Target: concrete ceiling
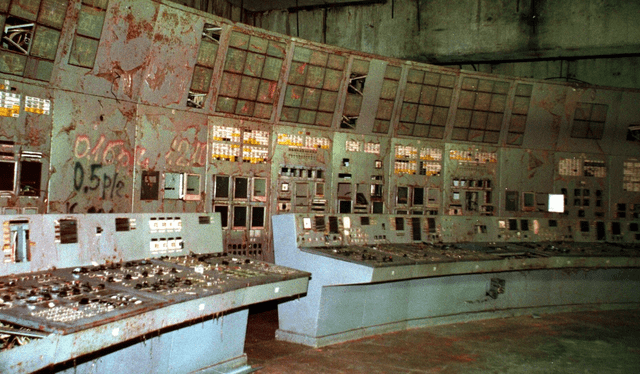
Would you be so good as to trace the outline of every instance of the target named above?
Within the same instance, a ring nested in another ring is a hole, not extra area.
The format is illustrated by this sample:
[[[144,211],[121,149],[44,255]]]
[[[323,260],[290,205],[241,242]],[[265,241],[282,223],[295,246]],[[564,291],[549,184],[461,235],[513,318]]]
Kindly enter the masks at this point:
[[[265,0],[229,0],[231,4],[241,7],[249,11],[253,11],[258,12],[274,10],[288,10],[292,11],[319,8],[326,8],[340,6],[348,6],[367,5],[377,3],[384,3],[388,0]]]

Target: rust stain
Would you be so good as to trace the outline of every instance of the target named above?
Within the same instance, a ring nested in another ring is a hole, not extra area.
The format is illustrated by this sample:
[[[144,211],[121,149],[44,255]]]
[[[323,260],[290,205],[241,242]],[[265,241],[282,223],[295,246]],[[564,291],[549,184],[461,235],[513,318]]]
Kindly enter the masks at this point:
[[[299,68],[298,66],[297,71],[299,74],[303,74],[306,68],[307,64],[308,63],[306,63],[302,64]]]
[[[103,73],[97,74],[98,77],[105,79],[112,83],[114,91],[118,91],[121,87],[124,94],[130,98],[134,97],[133,96],[133,76],[143,67],[141,66],[126,71],[122,69],[119,63],[115,62],[112,67],[110,71]]]
[[[167,70],[158,68],[156,68],[151,74],[146,76],[145,78],[145,82],[146,81],[150,89],[155,90],[159,89],[164,83],[165,80],[167,76]]]
[[[451,357],[454,361],[465,362],[471,362],[476,361],[478,355],[474,354],[472,355],[466,354],[462,354],[460,355],[452,355]]]
[[[128,25],[127,34],[126,40],[128,41],[142,36],[145,34],[150,35],[153,31],[153,25],[148,22],[142,22],[138,23],[137,24],[133,14],[129,14],[123,18]]]
[[[37,127],[37,125],[31,123],[32,121],[30,117],[27,117],[26,124],[27,132],[26,136],[27,142],[30,146],[36,147],[45,144],[44,136],[47,135]]]

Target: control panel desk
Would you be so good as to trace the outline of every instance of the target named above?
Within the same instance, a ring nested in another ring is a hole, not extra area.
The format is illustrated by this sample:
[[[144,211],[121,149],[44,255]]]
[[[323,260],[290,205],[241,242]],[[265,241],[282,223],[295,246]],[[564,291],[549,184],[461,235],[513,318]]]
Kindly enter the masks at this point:
[[[273,216],[275,259],[277,264],[312,273],[307,296],[279,305],[279,329],[275,335],[278,339],[317,347],[377,334],[422,326],[533,313],[618,308],[632,308],[640,305],[640,247],[632,245],[597,243],[524,243],[431,243],[420,240],[427,237],[422,230],[421,217],[406,217],[414,224],[406,226],[403,217],[388,215],[372,216],[363,221],[361,216],[350,215],[330,216],[303,214]]]
[[[120,215],[103,214],[86,216],[0,216],[5,232],[3,245],[5,262],[0,267],[0,372],[31,372],[41,370],[57,372],[160,372],[164,373],[248,371],[244,346],[248,313],[246,306],[264,301],[295,296],[306,292],[309,274],[241,256],[228,256],[221,253],[219,217],[215,214],[150,215],[146,214]]]

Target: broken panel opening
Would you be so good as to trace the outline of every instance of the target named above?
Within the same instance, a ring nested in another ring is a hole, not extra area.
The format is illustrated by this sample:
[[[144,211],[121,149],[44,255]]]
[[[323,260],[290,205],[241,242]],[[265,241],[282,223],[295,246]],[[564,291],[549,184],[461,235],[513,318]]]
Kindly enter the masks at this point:
[[[257,207],[255,206],[250,209],[252,209],[251,226],[252,229],[264,228],[265,216],[265,208],[263,207]]]
[[[611,225],[612,235],[616,236],[621,235],[621,226],[620,222],[612,222]]]
[[[427,222],[428,232],[431,233],[435,233],[436,231],[436,226],[435,219],[433,218],[427,218]]]
[[[229,207],[225,205],[216,205],[218,206],[214,206],[214,212],[220,214],[221,223],[221,227],[223,228],[227,228],[228,227],[228,223]]]
[[[415,241],[420,241],[422,240],[421,235],[421,224],[420,219],[419,217],[415,217],[411,219],[412,236],[412,240]]]
[[[356,73],[351,73],[349,80],[348,91],[348,93],[353,94],[363,95],[366,78],[368,76]]]
[[[233,209],[233,228],[246,228],[247,226],[247,207],[245,206],[234,206]]]
[[[495,278],[491,278],[489,286],[489,289],[486,294],[493,299],[497,299],[498,295],[500,294],[504,294],[505,290],[506,281],[503,279]]]
[[[212,79],[213,69],[217,55],[221,31],[221,27],[213,24],[205,24],[203,28],[201,42],[198,51],[197,59],[192,78],[190,89],[188,93],[187,104],[188,107],[203,108],[205,103],[206,99]]]
[[[340,127],[344,129],[354,129],[356,128],[356,124],[358,117],[350,117],[343,115]]]
[[[424,204],[424,188],[422,187],[417,187],[413,188],[413,205],[415,206],[419,206]]]
[[[215,187],[214,197],[218,199],[227,199],[229,196],[229,176],[216,176],[215,179],[215,184],[214,189]]]
[[[364,88],[368,70],[368,62],[357,60],[355,60],[353,69],[356,70],[350,74],[349,83],[347,89],[347,95],[341,123],[340,127],[347,129],[355,129],[360,112],[363,96]]]
[[[479,206],[478,201],[478,194],[480,194],[476,191],[466,191],[465,194],[465,209],[468,211],[477,211]]]
[[[31,49],[31,45],[33,38],[33,31],[35,26],[35,22],[31,22],[15,17],[7,17],[4,25],[2,37],[2,48],[25,55],[28,55]]]
[[[408,204],[408,187],[401,186],[397,186],[397,204],[401,205],[405,205]]]
[[[234,178],[234,199],[238,199],[245,200],[248,198],[248,178],[241,177],[238,177]]]
[[[351,213],[351,208],[352,202],[349,200],[340,200],[339,203],[339,213],[347,214]]]
[[[357,186],[356,199],[356,205],[368,205],[369,203],[368,195],[370,191],[370,186],[367,184],[358,184]]]
[[[597,240],[601,241],[606,239],[605,224],[603,221],[597,221],[596,224],[596,228]]]
[[[632,124],[634,125],[629,125],[627,133],[627,138],[625,138],[629,141],[640,141],[640,124]]]
[[[508,211],[516,211],[518,210],[519,202],[519,195],[517,191],[506,191],[505,200],[505,210]]]
[[[402,217],[395,217],[395,227],[396,231],[404,231],[404,218]]]
[[[9,226],[10,244],[12,260],[14,262],[27,262],[31,260],[30,255],[29,220],[14,220],[9,222]]]
[[[14,192],[15,179],[16,169],[16,162],[6,162],[0,161],[0,191]]]
[[[338,217],[334,216],[330,216],[329,219],[329,229],[330,233],[334,234],[338,234],[339,232]]]
[[[580,221],[580,231],[583,232],[589,232],[590,230],[590,226],[588,221]]]
[[[383,197],[383,185],[379,184],[372,184],[371,187],[371,197],[373,198],[377,198],[379,199]]]

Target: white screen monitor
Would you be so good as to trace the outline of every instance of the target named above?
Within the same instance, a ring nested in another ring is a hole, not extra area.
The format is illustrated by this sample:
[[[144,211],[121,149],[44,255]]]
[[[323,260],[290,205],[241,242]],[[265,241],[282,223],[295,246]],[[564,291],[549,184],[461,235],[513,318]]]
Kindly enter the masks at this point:
[[[564,195],[562,194],[549,194],[548,207],[548,211],[550,212],[563,213],[564,211]]]

